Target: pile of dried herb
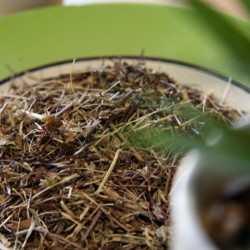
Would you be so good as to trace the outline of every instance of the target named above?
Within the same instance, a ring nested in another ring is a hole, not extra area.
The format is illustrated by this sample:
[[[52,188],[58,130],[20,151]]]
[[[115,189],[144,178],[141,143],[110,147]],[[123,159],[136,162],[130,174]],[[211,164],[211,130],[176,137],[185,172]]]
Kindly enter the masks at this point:
[[[10,86],[9,94],[2,94],[0,99],[0,245],[12,249],[126,249],[167,249],[170,232],[169,205],[168,195],[170,190],[172,179],[178,164],[178,154],[171,152],[171,148],[163,152],[159,152],[153,147],[140,147],[130,142],[133,132],[149,127],[177,130],[190,136],[204,137],[206,123],[197,117],[197,112],[187,114],[187,108],[194,107],[195,111],[213,113],[221,117],[227,122],[237,115],[235,111],[230,110],[217,104],[213,97],[204,95],[197,90],[179,86],[176,81],[164,73],[158,73],[146,68],[144,62],[132,66],[119,60],[110,66],[106,66],[93,71],[61,75],[56,78],[38,80],[32,86],[25,83]]]

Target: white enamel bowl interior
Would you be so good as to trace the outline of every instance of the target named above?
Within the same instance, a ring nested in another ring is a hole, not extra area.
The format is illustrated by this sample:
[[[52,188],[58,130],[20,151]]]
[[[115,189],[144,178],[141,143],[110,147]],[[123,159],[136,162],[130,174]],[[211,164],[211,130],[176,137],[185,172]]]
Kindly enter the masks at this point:
[[[204,92],[204,94],[213,94],[217,97],[219,101],[236,109],[244,111],[250,114],[250,92],[245,88],[240,87],[231,82],[231,79],[219,76],[206,70],[174,62],[151,59],[145,59],[146,66],[156,71],[160,71],[165,72],[175,79],[178,83],[194,87]],[[0,86],[0,90],[2,93],[6,91],[6,86],[13,81],[23,81],[32,83],[36,79],[47,77],[59,76],[59,74],[97,69],[102,66],[112,64],[111,59],[90,59],[88,60],[81,60],[74,62],[69,62],[41,68],[22,75],[5,82]],[[127,62],[134,63],[138,62],[138,59],[123,59]]]

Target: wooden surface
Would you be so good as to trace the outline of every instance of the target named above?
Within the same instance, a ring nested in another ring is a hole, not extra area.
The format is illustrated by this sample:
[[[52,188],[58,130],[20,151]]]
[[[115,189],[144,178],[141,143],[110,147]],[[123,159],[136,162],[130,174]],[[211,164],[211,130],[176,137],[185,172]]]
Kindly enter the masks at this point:
[[[214,6],[219,9],[223,11],[239,17],[248,19],[249,17],[249,16],[246,11],[242,5],[240,5],[239,1],[235,0],[205,0],[208,2],[213,6]]]
[[[11,13],[12,13],[29,9],[41,7],[51,5],[61,4],[64,1],[60,0],[0,0],[0,16],[7,15]]]

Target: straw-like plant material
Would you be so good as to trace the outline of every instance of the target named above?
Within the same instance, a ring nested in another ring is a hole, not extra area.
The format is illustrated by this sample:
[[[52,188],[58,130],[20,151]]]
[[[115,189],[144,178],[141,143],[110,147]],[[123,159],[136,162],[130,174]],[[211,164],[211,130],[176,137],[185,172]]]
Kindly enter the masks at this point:
[[[169,130],[176,130],[194,137],[204,137],[206,124],[198,114],[206,112],[215,114],[227,123],[238,113],[217,104],[212,96],[204,96],[200,91],[180,87],[174,80],[164,73],[158,73],[146,68],[144,62],[133,65],[118,61],[113,64],[94,71],[61,75],[56,78],[39,80],[31,86],[26,84],[10,86],[9,94],[1,95],[0,102],[0,249],[61,249],[167,249],[170,232],[169,207],[168,196],[173,176],[176,170],[179,156],[166,146],[168,150],[159,152],[153,147],[139,147],[131,142],[133,133],[147,127],[162,128]],[[194,112],[186,112],[191,106]]]

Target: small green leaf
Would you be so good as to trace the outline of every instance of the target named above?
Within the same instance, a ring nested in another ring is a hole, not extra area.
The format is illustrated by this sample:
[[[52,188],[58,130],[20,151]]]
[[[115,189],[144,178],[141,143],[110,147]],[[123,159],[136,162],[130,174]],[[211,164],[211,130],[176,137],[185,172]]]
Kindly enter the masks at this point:
[[[242,2],[246,7],[250,12],[250,0],[241,0]]]
[[[198,12],[201,16],[201,20],[204,20],[207,25],[216,33],[217,37],[221,38],[225,45],[227,45],[232,51],[238,60],[246,63],[249,68],[250,62],[250,38],[241,31],[236,25],[231,22],[227,16],[217,11],[210,7],[206,4],[199,0],[187,0],[191,5],[196,8]],[[245,4],[249,5],[250,0],[244,0]]]

